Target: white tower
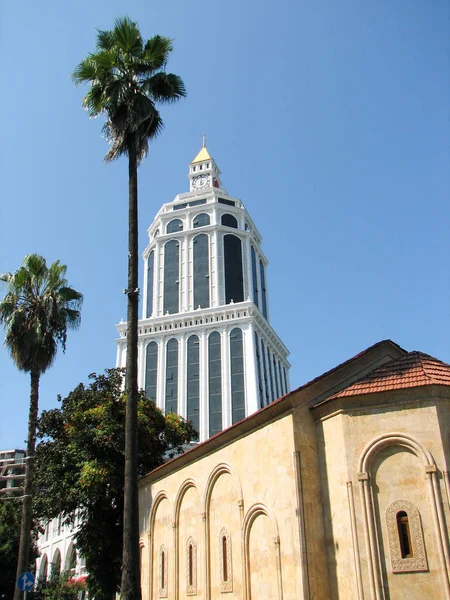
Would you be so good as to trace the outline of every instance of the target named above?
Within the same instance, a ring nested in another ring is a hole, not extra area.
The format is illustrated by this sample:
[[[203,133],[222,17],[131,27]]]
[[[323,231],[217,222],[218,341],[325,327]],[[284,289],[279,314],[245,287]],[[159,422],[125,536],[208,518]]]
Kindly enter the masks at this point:
[[[260,248],[261,237],[240,199],[229,196],[221,186],[220,171],[207,149],[203,138],[203,146],[189,167],[190,192],[177,195],[173,201],[162,206],[148,230],[149,243],[144,253],[143,315],[139,323],[139,386],[164,412],[175,412],[192,421],[202,441],[251,414],[289,391],[289,374],[288,351],[270,325],[266,276],[267,261]],[[120,336],[117,342],[117,366],[126,366],[126,322],[116,326]]]

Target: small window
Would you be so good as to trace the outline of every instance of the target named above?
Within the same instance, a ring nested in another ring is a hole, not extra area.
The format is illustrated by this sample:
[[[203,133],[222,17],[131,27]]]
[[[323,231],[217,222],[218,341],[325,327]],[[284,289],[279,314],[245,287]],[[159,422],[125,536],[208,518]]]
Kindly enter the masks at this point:
[[[201,213],[194,218],[193,223],[193,227],[196,228],[206,226],[210,224],[210,217],[209,215],[205,213]]]
[[[232,566],[231,543],[231,539],[227,529],[223,528],[220,533],[219,543],[220,559],[220,589],[221,593],[231,592],[233,591],[232,578]]]
[[[221,218],[221,224],[225,226],[230,227],[237,229],[238,228],[238,224],[237,220],[233,215],[229,214],[223,214]]]
[[[168,573],[167,552],[163,544],[160,549],[159,566],[159,598],[168,598]]]
[[[197,595],[197,548],[194,540],[191,536],[187,541],[186,554],[186,563],[187,567],[186,571],[187,579],[187,595]]]
[[[234,201],[226,199],[220,198],[218,199],[218,203],[219,203],[231,206],[235,206],[237,204]]]
[[[398,500],[390,504],[386,510],[386,522],[392,571],[394,573],[416,572],[421,571],[427,571],[428,567],[424,544],[420,514],[416,506],[405,500]]]
[[[401,511],[397,513],[397,526],[400,544],[402,558],[413,558],[413,551],[411,542],[411,538],[408,515],[405,511]]]
[[[181,220],[179,219],[174,219],[168,223],[166,230],[167,234],[172,233],[178,232],[183,230],[183,224]]]

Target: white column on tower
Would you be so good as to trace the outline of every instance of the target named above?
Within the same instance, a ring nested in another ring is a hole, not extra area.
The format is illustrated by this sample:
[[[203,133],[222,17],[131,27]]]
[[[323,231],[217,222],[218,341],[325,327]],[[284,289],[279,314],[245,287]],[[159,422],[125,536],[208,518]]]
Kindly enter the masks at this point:
[[[259,390],[257,384],[258,378],[255,349],[255,344],[254,327],[252,321],[244,328],[243,326],[243,345],[244,361],[245,385],[246,391],[245,395],[246,403],[246,417],[259,409],[259,401],[258,394]]]

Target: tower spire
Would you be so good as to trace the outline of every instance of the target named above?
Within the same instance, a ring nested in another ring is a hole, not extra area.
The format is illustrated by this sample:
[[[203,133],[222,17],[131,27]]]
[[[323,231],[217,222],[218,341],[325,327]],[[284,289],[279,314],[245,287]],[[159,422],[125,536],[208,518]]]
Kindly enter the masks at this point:
[[[206,134],[203,134],[202,137],[202,147],[205,148],[206,148]]]

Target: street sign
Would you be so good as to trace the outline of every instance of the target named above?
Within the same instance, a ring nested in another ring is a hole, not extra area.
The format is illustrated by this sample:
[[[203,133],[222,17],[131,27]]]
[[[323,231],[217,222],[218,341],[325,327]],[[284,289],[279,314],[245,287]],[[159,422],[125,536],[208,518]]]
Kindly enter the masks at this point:
[[[29,572],[26,572],[21,574],[18,578],[17,583],[17,587],[22,591],[28,591],[32,589],[34,585],[35,578],[33,574]]]

